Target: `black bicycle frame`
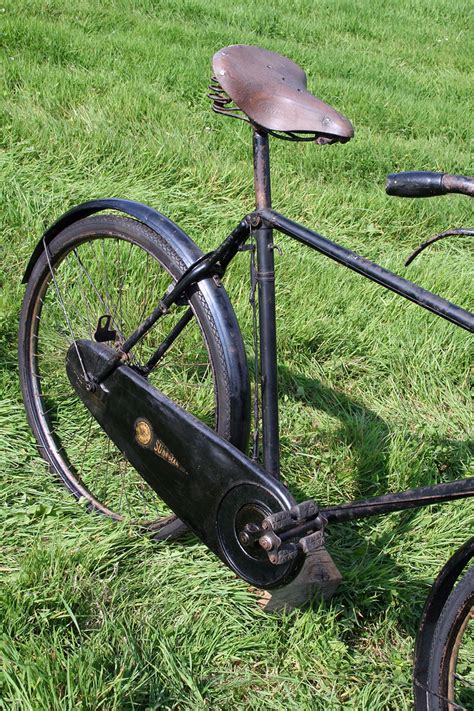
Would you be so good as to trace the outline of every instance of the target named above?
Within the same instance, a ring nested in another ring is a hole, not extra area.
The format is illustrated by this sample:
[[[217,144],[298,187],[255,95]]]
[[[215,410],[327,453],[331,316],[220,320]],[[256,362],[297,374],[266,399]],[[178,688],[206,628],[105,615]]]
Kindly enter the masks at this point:
[[[277,478],[279,474],[279,443],[274,260],[273,229],[278,230],[356,272],[441,317],[469,331],[474,332],[474,314],[398,275],[274,211],[271,206],[269,151],[268,134],[254,129],[253,145],[254,161],[254,180],[257,210],[246,216],[216,250],[200,259],[188,269],[150,315],[127,340],[121,349],[125,355],[164,313],[182,297],[187,289],[201,279],[213,275],[222,276],[226,267],[252,232],[256,237],[259,328],[260,342],[260,388],[262,401],[263,463],[266,470]],[[321,510],[329,521],[342,521],[386,513],[474,495],[474,477],[338,505]],[[188,311],[145,367],[145,372],[153,367],[191,318]],[[120,363],[118,358],[100,377],[101,381]]]
[[[260,227],[256,231],[258,300],[259,318],[261,392],[262,404],[263,454],[263,463],[266,470],[274,476],[279,476],[279,435],[276,334],[275,291],[274,252],[273,233],[270,222],[260,221]],[[257,213],[271,209],[271,197],[268,135],[254,130],[253,139],[254,167],[254,179]]]
[[[269,150],[268,134],[254,130],[253,146],[254,158],[254,178],[257,210],[255,215],[261,219],[261,227],[256,231],[257,247],[257,274],[259,301],[261,390],[262,394],[263,462],[266,470],[275,475],[279,473],[278,394],[277,388],[275,300],[274,248],[271,228],[276,229],[336,261],[442,317],[470,331],[474,331],[474,316],[467,311],[341,246],[285,217],[271,209]]]

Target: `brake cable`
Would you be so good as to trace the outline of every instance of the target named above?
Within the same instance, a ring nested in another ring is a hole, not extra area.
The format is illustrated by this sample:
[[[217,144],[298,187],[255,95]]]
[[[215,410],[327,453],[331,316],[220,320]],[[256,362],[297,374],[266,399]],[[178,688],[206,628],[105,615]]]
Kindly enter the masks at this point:
[[[429,246],[437,241],[449,236],[474,236],[474,229],[459,228],[445,231],[421,243],[410,255],[405,262],[405,266],[407,266],[425,249]]]
[[[259,341],[257,319],[257,306],[256,302],[257,282],[257,273],[255,261],[255,257],[256,245],[253,225],[251,226],[249,240],[250,262],[250,287],[249,300],[252,310],[252,325],[254,360],[254,383],[253,414],[254,424],[252,452],[252,460],[259,461],[260,419],[259,388],[260,387],[259,364]]]

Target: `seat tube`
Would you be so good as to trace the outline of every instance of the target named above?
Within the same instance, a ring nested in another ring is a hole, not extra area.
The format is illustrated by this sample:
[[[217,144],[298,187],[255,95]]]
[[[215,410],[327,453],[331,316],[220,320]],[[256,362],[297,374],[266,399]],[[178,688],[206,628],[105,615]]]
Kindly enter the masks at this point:
[[[266,470],[275,477],[279,477],[279,437],[276,332],[274,255],[273,232],[271,228],[261,228],[255,231],[257,254],[257,271],[260,353],[261,390],[263,442],[263,463]],[[269,159],[269,141],[267,133],[254,129],[253,134],[254,181],[257,209],[271,206],[270,170]]]

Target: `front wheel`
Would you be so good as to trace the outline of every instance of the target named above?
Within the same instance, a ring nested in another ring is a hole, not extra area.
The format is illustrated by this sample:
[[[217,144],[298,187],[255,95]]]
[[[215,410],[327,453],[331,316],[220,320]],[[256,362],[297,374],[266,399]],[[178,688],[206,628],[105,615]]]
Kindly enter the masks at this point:
[[[82,338],[93,340],[102,315],[109,317],[110,330],[115,332],[115,348],[120,347],[188,267],[179,240],[168,234],[159,234],[134,219],[112,215],[101,215],[80,220],[65,228],[53,239],[37,261],[29,279],[21,313],[19,335],[20,378],[27,415],[42,456],[70,491],[92,509],[117,520],[128,520],[158,532],[157,537],[169,537],[182,531],[183,526],[132,467],[111,441],[72,389],[66,374],[66,353],[73,342]],[[240,448],[245,449],[248,430],[248,381],[243,346],[234,313],[223,289],[209,279],[200,283],[181,306],[162,318],[131,352],[131,367],[144,365],[188,308],[193,317],[149,376],[149,382]],[[179,239],[195,252],[199,256],[199,251],[182,232]],[[240,387],[241,397],[235,397]]]
[[[474,565],[464,575],[448,597],[436,626],[431,648],[427,684],[427,708],[431,711],[457,711],[465,708],[470,711],[474,710]]]

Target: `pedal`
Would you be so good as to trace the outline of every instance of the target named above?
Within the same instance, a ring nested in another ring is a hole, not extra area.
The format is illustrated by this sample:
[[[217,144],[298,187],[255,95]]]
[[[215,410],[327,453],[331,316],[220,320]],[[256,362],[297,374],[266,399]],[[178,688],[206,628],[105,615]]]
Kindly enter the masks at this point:
[[[298,574],[291,582],[267,594],[261,605],[265,611],[272,612],[306,606],[315,598],[329,599],[340,584],[342,577],[325,547],[324,532],[327,521],[320,513],[316,502],[309,500],[282,512],[278,512],[264,519],[261,525],[261,536],[258,540],[259,544],[267,553],[269,560],[277,566],[304,554],[304,563]]]
[[[288,584],[273,591],[267,591],[259,604],[266,612],[271,613],[305,607],[316,599],[328,600],[332,597],[343,578],[327,550],[322,546],[306,556],[302,568],[294,580]]]

